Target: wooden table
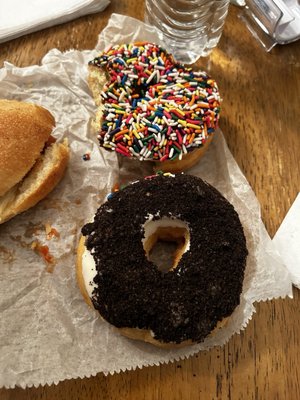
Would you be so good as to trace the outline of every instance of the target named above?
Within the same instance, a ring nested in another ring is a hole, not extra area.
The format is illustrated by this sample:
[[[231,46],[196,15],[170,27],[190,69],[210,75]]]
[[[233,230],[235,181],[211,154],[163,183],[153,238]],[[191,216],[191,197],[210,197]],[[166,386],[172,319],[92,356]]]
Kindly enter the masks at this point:
[[[237,15],[239,10],[231,6],[222,39],[210,58],[199,62],[217,79],[224,101],[220,124],[230,149],[254,190],[261,204],[262,218],[271,236],[275,233],[300,189],[300,134],[299,130],[300,86],[300,42],[284,46],[275,47],[270,54],[266,53],[252,37]],[[226,346],[201,353],[185,361],[105,377],[101,372],[94,378],[65,381],[56,386],[28,389],[0,390],[1,400],[50,399],[131,399],[240,399],[281,399],[289,400],[300,399],[300,343],[299,339],[300,325],[299,311],[300,307],[300,293],[294,289],[294,299],[275,300],[257,305],[257,311],[245,332],[234,336]],[[143,8],[139,0],[112,0],[110,5],[104,12],[26,36],[0,45],[0,64],[6,60],[18,66],[26,66],[39,63],[46,52],[54,47],[61,50],[74,49],[91,49],[96,45],[97,37],[113,11],[143,19]]]

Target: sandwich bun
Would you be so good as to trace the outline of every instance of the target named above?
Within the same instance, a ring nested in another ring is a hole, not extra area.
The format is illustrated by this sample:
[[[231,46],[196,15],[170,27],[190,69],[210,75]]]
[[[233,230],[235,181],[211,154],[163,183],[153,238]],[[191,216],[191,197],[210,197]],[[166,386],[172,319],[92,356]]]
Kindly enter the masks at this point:
[[[0,100],[0,224],[35,205],[49,193],[56,186],[63,176],[69,157],[69,151],[67,139],[58,144],[50,135],[56,123],[53,117],[45,108],[36,105],[12,100]]]

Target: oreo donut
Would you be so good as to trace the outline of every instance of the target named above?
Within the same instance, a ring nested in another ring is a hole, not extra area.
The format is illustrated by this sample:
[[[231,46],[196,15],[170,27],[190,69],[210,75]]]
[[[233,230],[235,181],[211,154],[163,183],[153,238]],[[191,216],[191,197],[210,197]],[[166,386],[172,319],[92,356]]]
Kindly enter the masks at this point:
[[[204,72],[195,71],[176,62],[171,55],[158,45],[146,42],[139,43],[116,45],[101,54],[89,63],[89,84],[96,102],[99,107],[95,122],[99,143],[103,148],[131,158],[154,161],[157,169],[170,172],[178,172],[191,167],[203,155],[212,139],[214,132],[218,125],[220,106],[220,98],[217,83]]]
[[[214,188],[199,178],[188,175],[160,174],[135,182],[116,192],[97,210],[94,221],[85,225],[82,229],[82,237],[78,248],[77,271],[79,286],[86,301],[98,311],[102,318],[117,328],[123,334],[131,338],[143,340],[162,347],[177,346],[201,342],[224,324],[239,304],[242,290],[247,254],[246,241],[238,215],[231,204]],[[175,242],[176,248],[173,261],[167,270],[160,270],[153,261],[151,253],[157,244],[166,241]]]

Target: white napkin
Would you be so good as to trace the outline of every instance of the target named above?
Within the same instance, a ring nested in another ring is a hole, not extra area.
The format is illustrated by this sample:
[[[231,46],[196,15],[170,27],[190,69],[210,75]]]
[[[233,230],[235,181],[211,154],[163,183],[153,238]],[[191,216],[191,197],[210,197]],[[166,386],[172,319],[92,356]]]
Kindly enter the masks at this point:
[[[283,260],[291,274],[293,284],[300,289],[300,220],[300,193],[299,193],[287,214],[278,230],[274,236],[273,241]]]
[[[103,11],[110,2],[109,0],[41,0],[43,1],[29,0],[25,1],[19,0],[0,0],[0,43],[10,40],[28,33],[66,22],[85,15]]]

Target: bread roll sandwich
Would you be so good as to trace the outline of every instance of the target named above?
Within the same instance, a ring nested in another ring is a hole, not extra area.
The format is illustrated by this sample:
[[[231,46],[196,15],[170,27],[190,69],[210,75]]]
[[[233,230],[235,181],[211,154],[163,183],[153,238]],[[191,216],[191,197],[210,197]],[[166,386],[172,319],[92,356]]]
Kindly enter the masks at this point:
[[[62,178],[69,159],[69,151],[67,139],[58,144],[51,134],[55,125],[55,120],[49,111],[37,105],[11,100],[0,99],[0,223],[4,223],[16,215],[32,207],[51,192]]]

